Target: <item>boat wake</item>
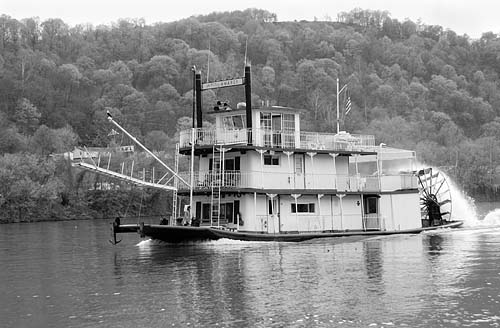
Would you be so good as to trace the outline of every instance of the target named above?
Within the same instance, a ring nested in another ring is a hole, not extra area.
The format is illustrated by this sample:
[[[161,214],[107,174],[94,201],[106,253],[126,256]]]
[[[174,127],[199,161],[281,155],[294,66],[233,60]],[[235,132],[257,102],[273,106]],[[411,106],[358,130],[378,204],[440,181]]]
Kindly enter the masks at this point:
[[[152,239],[142,240],[134,246],[141,248],[146,248],[157,245],[169,245],[175,246],[198,245],[210,246],[227,245],[238,245],[261,244],[267,244],[270,242],[262,241],[249,241],[235,240],[224,238],[216,240],[196,241],[189,241],[178,243],[171,243],[159,240]]]
[[[476,226],[485,227],[500,227],[500,209],[496,209],[492,211],[491,211],[485,215],[485,216],[482,220],[478,220]]]

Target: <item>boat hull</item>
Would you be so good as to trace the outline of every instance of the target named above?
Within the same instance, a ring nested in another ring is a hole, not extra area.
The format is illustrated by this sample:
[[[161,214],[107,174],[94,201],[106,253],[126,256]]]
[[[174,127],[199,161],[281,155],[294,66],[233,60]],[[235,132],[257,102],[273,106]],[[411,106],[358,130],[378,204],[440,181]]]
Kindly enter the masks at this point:
[[[319,238],[327,238],[353,236],[372,236],[402,234],[416,234],[425,231],[429,231],[448,228],[457,228],[463,225],[463,221],[453,221],[447,224],[439,226],[393,231],[348,231],[328,232],[306,233],[278,233],[280,234],[246,232],[210,227],[173,226],[165,225],[147,225],[135,226],[138,232],[143,236],[171,243],[176,243],[191,242],[224,239],[222,238],[244,241],[267,241],[290,242],[297,242]],[[121,226],[119,229],[127,230],[128,233],[133,228],[130,226]]]

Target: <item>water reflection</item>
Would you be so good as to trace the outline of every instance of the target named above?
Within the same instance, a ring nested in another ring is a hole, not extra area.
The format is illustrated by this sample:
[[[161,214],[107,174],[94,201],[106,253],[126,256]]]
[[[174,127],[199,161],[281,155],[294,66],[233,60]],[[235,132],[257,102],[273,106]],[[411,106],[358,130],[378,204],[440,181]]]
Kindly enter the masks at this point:
[[[443,242],[443,238],[441,235],[437,234],[433,234],[433,235],[428,236],[427,240],[428,244],[429,253],[435,255],[439,255],[439,253],[442,249],[441,244]]]
[[[368,279],[372,281],[375,284],[379,285],[382,281],[383,277],[382,278],[383,262],[381,244],[381,240],[368,240],[363,243],[364,256],[365,260],[366,272]]]
[[[0,316],[6,326],[17,327],[156,327],[160,326],[191,327],[356,327],[402,325],[417,327],[479,326],[484,322],[489,326],[500,323],[496,317],[500,300],[500,270],[496,267],[499,260],[500,228],[468,229],[428,234],[366,238],[340,238],[317,240],[301,243],[257,243],[226,241],[209,242],[186,245],[172,245],[149,241],[138,242],[136,235],[124,235],[122,244],[111,246],[108,242],[108,225],[90,222],[40,225],[6,226],[0,230],[1,281],[3,292],[0,296]],[[20,240],[31,240],[29,244],[20,247]]]
[[[337,243],[334,239],[323,243],[316,242],[296,244],[272,243],[203,243],[183,247],[148,243],[148,250],[141,248],[141,255],[147,253],[151,266],[145,261],[141,269],[150,274],[156,270],[164,277],[170,277],[168,294],[163,299],[176,299],[177,303],[169,303],[164,306],[175,307],[174,311],[190,312],[190,324],[227,324],[237,320],[239,326],[250,320],[249,326],[255,326],[255,318],[263,318],[257,323],[263,326],[284,325],[291,326],[309,321],[326,323],[339,322],[355,325],[373,320],[374,316],[372,310],[360,313],[360,309],[368,308],[382,314],[398,306],[403,313],[409,303],[404,294],[401,300],[400,288],[393,288],[394,284],[401,285],[397,278],[398,263],[393,262],[395,254],[401,251],[402,247],[394,238],[389,244],[397,243],[387,248],[388,240],[383,238],[369,240]],[[405,252],[422,251],[421,237],[402,241]],[[381,298],[391,300],[391,305],[388,309]],[[421,303],[417,302],[412,308],[418,309]],[[409,266],[403,266],[407,271]],[[384,290],[389,285],[389,291]]]

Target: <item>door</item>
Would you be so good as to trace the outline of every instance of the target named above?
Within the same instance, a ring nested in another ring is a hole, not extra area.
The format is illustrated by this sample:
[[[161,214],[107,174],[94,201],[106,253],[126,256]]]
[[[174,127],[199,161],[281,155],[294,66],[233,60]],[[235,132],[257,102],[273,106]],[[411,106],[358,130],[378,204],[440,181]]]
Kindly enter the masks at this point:
[[[210,204],[208,203],[203,203],[202,206],[202,224],[206,225],[210,225],[210,214],[211,216],[210,209]]]
[[[305,182],[304,167],[304,155],[302,154],[295,154],[294,157],[294,187],[297,189],[304,189]]]
[[[282,147],[282,119],[281,114],[272,114],[272,137],[273,147]]]
[[[280,231],[280,207],[279,196],[277,196],[272,198],[268,198],[268,223],[267,228],[269,233],[279,233]]]

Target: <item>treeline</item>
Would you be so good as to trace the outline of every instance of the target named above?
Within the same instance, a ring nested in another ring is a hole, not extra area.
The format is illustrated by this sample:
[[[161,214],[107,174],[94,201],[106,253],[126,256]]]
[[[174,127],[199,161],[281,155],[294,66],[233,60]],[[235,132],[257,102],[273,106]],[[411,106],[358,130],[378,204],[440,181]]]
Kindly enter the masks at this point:
[[[155,150],[172,151],[181,128],[189,126],[192,104],[192,66],[202,71],[204,79],[215,80],[242,75],[245,62],[252,64],[253,104],[268,100],[271,104],[304,108],[306,113],[302,126],[304,130],[335,131],[336,78],[348,85],[353,109],[342,121],[342,128],[353,133],[374,134],[378,141],[392,146],[416,149],[422,162],[445,168],[466,191],[476,197],[498,199],[500,143],[500,98],[498,78],[500,71],[500,37],[488,31],[477,41],[438,26],[391,18],[389,12],[357,9],[339,14],[336,21],[280,22],[275,14],[258,8],[193,17],[169,23],[147,24],[142,19],[120,20],[110,26],[79,25],[71,27],[58,18],[41,21],[36,18],[17,20],[5,15],[0,16],[0,132],[1,176],[0,209],[2,213],[14,213],[21,203],[36,209],[36,202],[50,203],[54,212],[62,214],[59,204],[66,208],[90,208],[92,204],[85,195],[94,188],[75,184],[78,173],[50,155],[72,149],[75,145],[100,146],[126,142],[109,135],[111,129],[105,118],[106,110]],[[20,163],[45,172],[33,174],[25,184],[53,190],[40,193],[13,192],[5,181],[11,176],[22,177]],[[203,107],[208,110],[220,98],[234,104],[244,100],[243,90],[232,89],[204,92]],[[64,193],[72,196],[65,204]],[[8,164],[17,160],[19,165]]]

